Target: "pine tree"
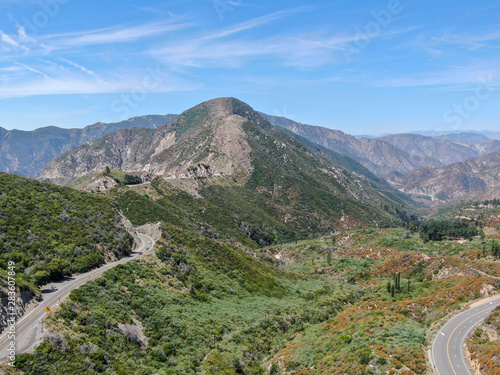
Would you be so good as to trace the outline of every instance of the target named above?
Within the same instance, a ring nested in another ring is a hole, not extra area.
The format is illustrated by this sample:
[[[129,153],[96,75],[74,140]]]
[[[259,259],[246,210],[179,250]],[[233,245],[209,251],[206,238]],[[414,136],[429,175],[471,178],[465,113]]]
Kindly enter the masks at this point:
[[[496,258],[500,258],[500,246],[497,241],[493,240],[492,239],[491,247],[491,251],[492,255]]]

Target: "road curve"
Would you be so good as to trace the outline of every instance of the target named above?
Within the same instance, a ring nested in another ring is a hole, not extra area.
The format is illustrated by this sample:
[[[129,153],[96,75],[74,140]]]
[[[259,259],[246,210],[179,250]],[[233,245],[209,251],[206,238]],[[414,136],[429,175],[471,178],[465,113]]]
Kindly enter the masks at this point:
[[[143,234],[138,235],[143,244],[129,256],[115,262],[106,264],[100,268],[68,278],[62,281],[53,283],[45,286],[43,290],[49,291],[51,286],[57,286],[58,290],[54,292],[46,292],[42,294],[43,298],[42,302],[35,308],[21,317],[16,323],[15,328],[15,343],[16,348],[15,353],[19,354],[30,350],[36,343],[42,327],[43,319],[47,315],[46,307],[53,307],[58,305],[60,301],[67,297],[71,291],[81,286],[87,282],[100,276],[106,271],[120,264],[124,264],[139,257],[143,254],[152,250],[155,244],[154,240]],[[7,361],[8,351],[12,340],[8,336],[8,327],[0,337],[0,363]]]
[[[465,341],[468,335],[472,330],[476,326],[483,320],[498,306],[500,306],[500,295],[491,298],[487,298],[484,303],[476,304],[468,310],[457,315],[448,321],[437,334],[432,345],[432,358],[437,372],[441,375],[472,375],[472,371],[470,370],[466,360],[464,351]]]

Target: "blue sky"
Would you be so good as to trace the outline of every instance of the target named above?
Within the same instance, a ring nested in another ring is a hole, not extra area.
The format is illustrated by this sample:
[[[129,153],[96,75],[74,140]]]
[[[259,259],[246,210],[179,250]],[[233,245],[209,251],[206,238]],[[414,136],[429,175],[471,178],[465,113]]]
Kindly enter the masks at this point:
[[[113,1],[73,0],[0,0],[0,127],[28,130],[44,126],[80,127],[100,121],[113,123],[136,115],[179,113],[205,100],[223,96],[235,96],[262,112],[288,117],[297,121],[342,130],[351,134],[397,133],[414,130],[500,130],[500,25],[500,4],[496,1],[435,0],[341,1],[283,1],[261,2],[246,0]]]

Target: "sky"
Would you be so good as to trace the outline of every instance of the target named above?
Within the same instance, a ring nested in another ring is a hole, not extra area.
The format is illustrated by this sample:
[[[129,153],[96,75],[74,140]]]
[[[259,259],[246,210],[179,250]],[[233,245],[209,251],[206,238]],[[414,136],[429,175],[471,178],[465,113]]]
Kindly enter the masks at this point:
[[[235,97],[268,114],[287,117],[299,122],[341,130],[350,134],[374,135],[415,131],[500,130],[500,3],[496,1],[445,0],[319,1],[181,0],[177,1],[87,0],[0,0],[0,126],[7,129],[32,130],[43,126],[81,127],[98,122],[114,122],[141,115],[179,113],[203,101],[219,97]]]

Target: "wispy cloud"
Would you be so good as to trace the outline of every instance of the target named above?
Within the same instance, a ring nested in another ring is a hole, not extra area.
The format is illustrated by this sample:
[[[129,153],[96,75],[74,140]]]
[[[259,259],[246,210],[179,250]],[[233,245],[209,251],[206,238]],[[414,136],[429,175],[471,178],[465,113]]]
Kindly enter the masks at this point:
[[[46,76],[40,79],[33,79],[19,83],[14,83],[0,86],[0,99],[41,95],[81,94],[123,93],[131,92],[143,86],[141,80],[107,80],[95,79],[69,78],[53,78]],[[148,90],[152,92],[189,91],[199,88],[199,86],[188,82],[166,82]]]
[[[383,87],[420,87],[431,86],[445,88],[449,90],[454,90],[459,91],[469,89],[479,83],[485,82],[489,82],[493,84],[500,78],[500,71],[497,69],[481,69],[474,67],[467,67],[455,68],[453,67],[449,69],[410,75],[401,77],[384,79],[374,82],[374,86]]]
[[[28,49],[27,47],[19,43],[11,36],[5,33],[1,30],[0,31],[0,40],[8,45],[12,48],[17,49],[21,49],[25,51],[29,50]]]
[[[306,68],[317,67],[334,63],[345,62],[344,52],[356,47],[356,42],[361,40],[365,43],[372,39],[397,36],[415,29],[394,30],[372,36],[340,33],[335,34],[321,33],[309,33],[289,35],[282,35],[259,39],[226,39],[222,37],[244,30],[248,27],[256,27],[263,24],[265,20],[261,19],[255,20],[236,25],[230,28],[207,35],[202,38],[194,38],[171,43],[166,46],[150,51],[151,54],[165,62],[193,67],[239,67],[252,60],[268,58],[281,60],[285,65]]]
[[[496,49],[500,48],[500,44],[498,43],[500,40],[500,30],[495,30],[495,31],[487,33],[476,35],[470,35],[446,34],[438,37],[434,37],[431,39],[434,45],[452,45],[457,46],[471,50],[488,49]],[[497,42],[496,44],[491,42]]]
[[[131,27],[121,26],[95,30],[60,34],[48,35],[40,38],[43,42],[51,48],[59,49],[64,48],[70,48],[93,45],[128,42],[152,36],[183,29],[190,27],[193,24],[189,23],[168,21],[161,21],[163,22],[151,23]]]
[[[24,64],[18,63],[15,64],[31,72],[33,72],[37,74],[41,75],[50,80],[51,78],[45,73],[39,70]]]
[[[272,22],[284,17],[306,11],[307,10],[312,9],[312,7],[306,7],[304,6],[276,12],[260,17],[240,23],[224,29],[213,32],[205,36],[200,38],[200,40],[216,39],[225,37],[229,36],[261,26]]]
[[[88,74],[97,77],[97,75],[96,73],[77,63],[68,59],[64,58],[58,58],[62,61],[65,62],[70,65],[75,67]]]
[[[162,9],[145,6],[134,6],[134,8],[140,10],[150,13],[160,16],[167,16],[174,17],[173,13],[172,13],[169,11],[162,10]]]

